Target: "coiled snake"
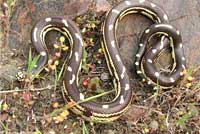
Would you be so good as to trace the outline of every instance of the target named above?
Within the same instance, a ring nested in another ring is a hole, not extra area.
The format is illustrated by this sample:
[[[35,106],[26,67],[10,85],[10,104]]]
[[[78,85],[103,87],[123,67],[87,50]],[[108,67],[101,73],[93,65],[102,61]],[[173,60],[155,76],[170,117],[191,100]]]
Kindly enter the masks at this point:
[[[118,45],[116,38],[116,31],[118,23],[125,15],[133,13],[141,14],[147,17],[155,23],[155,24],[146,29],[141,38],[139,45],[140,47],[136,56],[135,64],[137,69],[137,73],[143,77],[143,80],[148,80],[148,84],[159,85],[164,88],[174,86],[183,74],[183,70],[185,69],[185,59],[182,47],[183,47],[181,39],[180,32],[170,25],[168,23],[168,16],[164,11],[155,4],[144,0],[134,1],[136,0],[125,0],[114,7],[109,11],[102,26],[103,38],[102,48],[103,48],[107,62],[108,67],[113,78],[113,80],[116,85],[117,95],[113,101],[106,103],[99,103],[94,101],[90,101],[76,105],[71,109],[76,113],[84,117],[89,120],[95,120],[105,122],[115,120],[127,110],[132,100],[132,92],[130,87],[129,78],[119,52]],[[69,59],[66,65],[66,70],[64,76],[63,82],[67,97],[69,102],[77,102],[85,99],[84,94],[79,91],[79,80],[78,75],[81,68],[83,48],[83,42],[82,37],[75,23],[68,19],[63,17],[49,17],[39,21],[34,27],[32,33],[32,42],[38,52],[42,55],[39,60],[34,72],[42,68],[47,63],[48,57],[45,41],[45,36],[48,31],[53,30],[59,31],[69,39],[71,46]],[[154,60],[163,49],[169,45],[164,41],[169,39],[172,49],[172,56],[174,60],[173,68],[172,72],[169,76],[159,73],[154,64]],[[161,38],[161,43],[152,46],[147,50],[148,41],[155,35],[159,35]]]

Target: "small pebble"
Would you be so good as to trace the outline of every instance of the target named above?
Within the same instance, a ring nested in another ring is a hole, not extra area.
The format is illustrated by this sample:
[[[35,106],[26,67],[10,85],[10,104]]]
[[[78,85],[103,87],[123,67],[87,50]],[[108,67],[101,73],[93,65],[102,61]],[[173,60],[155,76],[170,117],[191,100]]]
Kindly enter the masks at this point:
[[[115,134],[115,132],[114,131],[109,129],[110,130],[106,130],[104,131],[105,133],[106,134]]]
[[[149,127],[150,126],[153,130],[157,130],[159,126],[158,122],[154,120],[150,123]]]
[[[100,77],[100,79],[103,81],[105,81],[109,80],[109,73],[102,73]]]
[[[51,130],[50,129],[49,134],[55,134],[57,133],[53,130]]]

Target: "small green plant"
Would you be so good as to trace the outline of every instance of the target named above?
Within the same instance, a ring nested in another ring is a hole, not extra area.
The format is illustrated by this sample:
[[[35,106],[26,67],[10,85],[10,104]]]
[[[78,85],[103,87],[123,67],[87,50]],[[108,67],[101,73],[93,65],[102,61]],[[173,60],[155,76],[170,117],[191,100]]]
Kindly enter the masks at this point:
[[[153,99],[155,100],[153,101],[157,101],[157,100],[159,96],[159,93],[161,89],[161,88],[158,81],[157,82],[154,88],[153,89],[155,90]]]
[[[35,73],[33,75],[33,70],[37,65],[38,61],[40,57],[40,55],[35,56],[33,59],[32,54],[31,48],[29,51],[28,63],[27,76],[27,77],[31,82],[36,78],[37,78],[43,69],[43,68]]]
[[[89,134],[89,132],[87,126],[85,125],[85,121],[83,121],[82,124],[82,134]]]
[[[189,108],[188,112],[184,114],[183,115],[183,116],[178,119],[176,123],[178,125],[184,126],[185,127],[187,122],[188,122],[189,119],[193,117],[196,113],[193,109],[194,109],[194,105],[190,105]]]
[[[177,124],[178,125],[185,126],[187,122],[192,116],[192,112],[190,111],[188,112],[178,119]]]
[[[114,92],[116,90],[110,90],[112,91],[108,91],[94,96],[92,96],[83,100],[78,101],[75,105],[79,104],[90,101],[94,99],[97,99],[98,98],[106,95]]]
[[[38,60],[39,62],[40,55],[38,55],[33,58],[32,55],[31,48],[29,51],[28,62],[27,69],[24,71],[19,71],[16,76],[18,80],[18,81],[22,81],[26,83],[32,83],[34,79],[39,77],[39,75],[44,68],[45,67],[41,68],[43,69],[37,70],[35,73],[34,70],[37,66]]]
[[[68,59],[66,59],[63,64],[60,70],[58,70],[58,66],[60,61],[59,60],[55,60],[53,64],[51,65],[50,66],[51,69],[55,71],[55,81],[54,83],[55,87],[54,85],[55,89],[56,89],[58,81],[60,80],[65,68],[66,63]],[[57,54],[60,55],[56,58],[60,58],[62,51],[67,51],[69,48],[65,43],[66,38],[63,36],[62,35],[59,39],[59,44],[54,44],[54,48],[58,50]]]
[[[28,68],[27,72],[28,70],[28,75],[31,75],[32,73],[33,68],[35,67],[37,62],[38,62],[40,55],[36,56],[37,57],[32,58],[32,52],[30,48],[29,52],[28,63]]]
[[[32,133],[35,134],[42,134],[42,133],[37,127],[36,130]]]
[[[1,121],[0,120],[0,125],[2,128],[4,132],[4,134],[8,134],[8,130],[9,130],[8,126],[6,125]]]
[[[56,65],[55,70],[55,79],[54,84],[55,90],[59,81],[60,80],[65,68],[66,60],[62,66],[61,70],[59,72]]]
[[[194,87],[194,90],[198,89],[199,87],[200,89],[200,81],[196,83]]]
[[[64,107],[55,109],[54,108],[53,112],[50,113],[48,117],[52,118],[53,116],[53,120],[57,123],[60,123],[64,121],[64,119],[66,119],[69,113],[68,114],[68,109],[69,109],[75,106],[76,105],[78,105],[82,103],[90,101],[97,98],[111,93],[115,91],[116,90],[110,90],[112,91],[105,92],[101,94],[96,95],[85,99],[77,102],[75,103],[70,103],[70,102],[65,105]],[[86,126],[83,126],[83,130],[82,133],[86,134],[90,134],[87,131],[87,130]],[[95,123],[94,119],[92,122],[91,120],[91,123]],[[64,95],[64,91],[62,90],[63,95]],[[95,121],[98,122],[100,121]]]
[[[12,11],[12,7],[14,0],[7,0],[8,10],[8,16],[11,16]]]
[[[71,108],[76,105],[80,105],[79,104],[87,102],[98,98],[106,95],[114,92],[116,90],[110,90],[112,91],[108,91],[97,95],[86,98],[83,100],[81,100],[77,102],[72,104],[70,103],[67,104],[66,107],[61,108],[59,109],[55,109],[50,115],[51,117],[54,116],[60,112],[67,109]],[[62,93],[64,97],[64,92],[62,89]]]

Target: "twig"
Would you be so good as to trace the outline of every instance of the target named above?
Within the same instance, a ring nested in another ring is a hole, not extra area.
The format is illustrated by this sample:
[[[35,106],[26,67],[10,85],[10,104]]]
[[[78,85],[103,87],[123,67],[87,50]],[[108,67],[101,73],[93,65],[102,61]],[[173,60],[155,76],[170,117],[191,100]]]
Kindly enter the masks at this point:
[[[193,74],[195,74],[199,69],[200,71],[200,64],[198,67],[194,69]]]
[[[174,104],[173,107],[176,107],[177,103],[180,101],[183,96],[183,95],[185,92],[181,93],[177,98],[177,99]]]
[[[53,88],[55,85],[48,85],[47,87],[39,88],[37,88],[29,89],[29,91],[40,91]],[[4,94],[16,92],[22,92],[28,89],[28,88],[24,88],[24,89],[13,90],[5,91],[0,91],[0,94]]]
[[[170,123],[169,122],[170,110],[169,108],[168,110],[166,120],[165,120],[167,128],[169,128]]]
[[[183,15],[181,16],[170,20],[170,22],[176,21],[182,19],[186,18],[187,17],[192,15],[187,14],[189,15]]]

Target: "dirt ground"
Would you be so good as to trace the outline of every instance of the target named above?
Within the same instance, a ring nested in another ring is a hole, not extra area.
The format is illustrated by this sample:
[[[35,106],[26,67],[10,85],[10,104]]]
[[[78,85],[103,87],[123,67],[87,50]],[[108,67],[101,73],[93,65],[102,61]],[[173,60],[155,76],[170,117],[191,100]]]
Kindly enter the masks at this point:
[[[113,87],[111,78],[101,46],[101,25],[105,17],[105,13],[113,6],[122,0],[62,0],[58,1],[54,0],[2,0],[0,3],[0,83],[0,133],[11,134],[17,133],[32,134],[86,134],[90,133],[99,134],[186,134],[200,134],[200,53],[199,41],[200,29],[200,12],[199,8],[200,4],[199,0],[151,0],[163,8],[168,14],[170,19],[170,23],[179,29],[182,35],[187,63],[187,68],[185,77],[179,84],[172,88],[165,90],[161,89],[153,91],[152,87],[142,82],[135,72],[134,60],[138,47],[139,40],[142,33],[151,23],[147,18],[135,14],[124,17],[120,22],[117,29],[117,36],[122,59],[128,70],[134,95],[131,106],[127,112],[118,120],[108,123],[89,123],[69,110],[64,108],[70,105],[66,103],[63,93],[62,78],[57,81],[55,77],[55,71],[47,72],[43,72],[38,78],[33,80],[27,79],[21,82],[17,80],[16,74],[24,68],[27,68],[29,52],[31,47],[33,55],[37,56],[31,41],[31,30],[36,22],[40,19],[49,16],[61,16],[65,15],[74,20],[79,27],[82,32],[84,41],[86,46],[85,65],[80,73],[80,80],[81,90],[87,92],[88,97],[94,95],[107,91]],[[49,32],[46,38],[50,54],[54,55],[55,51],[53,47],[54,42],[59,43],[58,39],[61,35],[56,32]],[[163,65],[170,63],[170,50],[166,49],[160,59],[159,63]],[[113,99],[116,94],[110,94],[97,99],[99,101],[109,101]],[[69,49],[63,55],[59,62],[63,62],[68,55]],[[58,64],[59,72],[63,64]],[[4,3],[7,3],[8,7],[6,9]],[[66,41],[67,47],[70,43]],[[50,66],[51,70],[55,66]]]

